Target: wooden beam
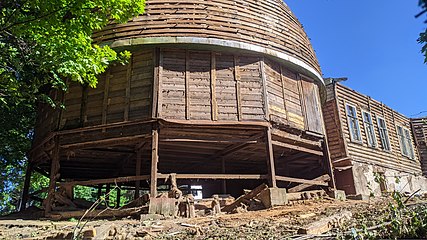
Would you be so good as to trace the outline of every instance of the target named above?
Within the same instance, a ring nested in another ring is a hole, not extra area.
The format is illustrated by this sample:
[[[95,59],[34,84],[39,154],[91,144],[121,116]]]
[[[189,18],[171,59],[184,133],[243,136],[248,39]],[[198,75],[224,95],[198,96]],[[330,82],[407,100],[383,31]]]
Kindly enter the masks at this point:
[[[138,176],[131,176],[114,178],[102,179],[98,179],[81,181],[77,181],[63,182],[58,184],[61,185],[65,185],[63,186],[69,185],[73,186],[78,185],[86,186],[101,185],[109,183],[131,182],[133,181],[142,180],[149,180],[151,176],[147,175],[142,175]]]
[[[157,179],[158,175],[157,170],[158,172],[158,166],[157,168],[159,158],[158,155],[158,146],[159,140],[158,142],[159,137],[158,136],[158,130],[153,128],[152,133],[152,145],[151,152],[152,152],[151,159],[151,174],[150,181],[151,179],[150,186],[150,193],[151,197],[156,197],[157,195]]]
[[[323,156],[323,152],[320,150],[315,150],[304,147],[291,144],[285,143],[278,141],[272,141],[272,144],[281,147],[295,150],[309,153],[320,156]]]
[[[309,187],[313,186],[313,184],[312,184],[305,183],[298,185],[289,189],[288,188],[288,193],[300,192],[301,191]],[[330,176],[328,174],[324,174],[326,175],[323,175],[314,179],[311,180],[313,181],[318,181],[327,182],[331,180]]]
[[[249,180],[258,180],[267,179],[267,175],[257,174],[176,174],[176,179],[200,179],[215,180],[219,180],[223,179],[232,180],[244,179]],[[160,174],[160,172],[157,176],[158,179],[166,179],[170,177],[170,174]]]
[[[277,186],[276,182],[275,167],[274,155],[273,150],[271,134],[271,129],[269,126],[265,131],[266,138],[265,136],[266,151],[268,172],[269,179],[268,179],[270,187],[276,188]]]
[[[141,172],[141,167],[142,155],[142,151],[138,150],[136,154],[136,158],[135,175],[136,177],[140,176]],[[135,188],[134,199],[140,198],[139,197],[140,185],[140,181],[136,181],[135,184]]]
[[[222,174],[226,174],[226,162],[223,156],[221,159],[221,172]],[[225,194],[227,193],[227,186],[226,182],[227,183],[225,179],[222,182],[222,193]]]
[[[22,211],[26,209],[26,205],[28,200],[29,194],[29,190],[30,186],[31,176],[33,169],[33,164],[28,162],[26,170],[25,178],[24,183],[23,189],[22,196],[19,208],[19,211]]]
[[[213,160],[214,160],[219,157],[224,157],[234,152],[242,149],[248,146],[248,145],[257,143],[259,141],[255,141],[258,139],[264,136],[264,133],[260,133],[262,134],[256,134],[250,137],[250,138],[243,142],[237,142],[236,144],[230,145],[227,147],[217,152],[213,155],[209,158]]]
[[[272,135],[282,138],[291,140],[294,142],[302,143],[303,144],[317,146],[315,147],[321,148],[321,141],[320,141],[305,139],[300,136],[283,131],[279,129],[272,129]]]
[[[227,143],[239,143],[248,144],[257,143],[257,141],[255,140],[247,140],[243,139],[239,140],[238,139],[230,140],[221,140],[203,139],[198,139],[180,138],[173,138],[171,139],[161,139],[158,141],[163,142],[186,142],[205,143]]]
[[[52,209],[53,197],[54,199],[56,182],[59,177],[59,171],[60,167],[59,158],[59,149],[58,138],[55,138],[55,146],[53,150],[53,152],[51,156],[51,162],[50,177],[48,195],[46,200],[45,211],[45,216],[49,215]]]
[[[224,206],[222,209],[223,212],[230,212],[241,204],[243,201],[252,199],[264,190],[268,188],[269,187],[265,184],[262,184],[254,189],[248,193],[243,195],[238,198],[232,203],[229,205]]]
[[[323,181],[319,181],[303,179],[290,177],[278,176],[276,176],[276,178],[278,181],[291,182],[297,183],[308,184],[322,186],[328,186],[328,183]]]
[[[237,112],[238,120],[241,121],[242,120],[242,116],[241,97],[240,80],[241,78],[239,66],[239,57],[235,55],[234,56],[234,72],[233,70],[235,83],[236,91],[237,110]]]
[[[223,121],[201,120],[191,120],[165,119],[159,119],[160,124],[165,125],[180,124],[195,127],[203,127],[208,126],[212,128],[219,127],[224,127],[231,126],[236,128],[240,127],[244,127],[246,129],[252,129],[257,130],[262,128],[260,127],[265,127],[270,126],[270,123],[261,121]]]
[[[210,76],[211,104],[211,118],[213,121],[217,121],[218,117],[218,109],[216,97],[216,59],[215,52],[211,52],[211,65]]]
[[[120,137],[108,139],[99,140],[83,142],[68,144],[61,145],[61,148],[70,149],[77,148],[82,149],[87,148],[91,148],[99,146],[110,146],[127,144],[135,142],[136,143],[140,143],[141,139],[149,137],[149,135],[147,134],[141,134],[143,135],[138,135],[126,137]]]
[[[329,184],[332,189],[336,189],[335,177],[334,174],[332,162],[330,155],[329,148],[327,142],[327,138],[325,134],[325,137],[322,143],[323,147],[324,158],[323,159],[326,163],[326,165],[327,171],[330,176],[330,179]]]

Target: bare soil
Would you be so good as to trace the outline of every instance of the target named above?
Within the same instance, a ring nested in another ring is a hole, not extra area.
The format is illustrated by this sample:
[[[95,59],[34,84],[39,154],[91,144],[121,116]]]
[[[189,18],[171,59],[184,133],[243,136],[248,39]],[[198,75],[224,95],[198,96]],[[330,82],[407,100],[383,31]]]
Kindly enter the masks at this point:
[[[359,201],[351,200],[341,201],[329,199],[320,199],[296,202],[291,206],[283,206],[270,209],[233,214],[224,214],[217,216],[207,216],[190,219],[183,218],[175,219],[163,219],[156,215],[142,215],[141,219],[99,220],[88,221],[84,219],[79,223],[74,219],[67,221],[33,220],[27,220],[19,219],[19,215],[11,216],[7,219],[0,219],[0,239],[72,239],[73,233],[81,239],[278,239],[295,238],[304,239],[304,235],[298,234],[298,229],[327,216],[335,214],[345,210],[351,211],[353,215],[352,219],[334,229],[329,233],[334,233],[358,227],[362,224],[371,225],[380,222],[388,203],[387,199],[380,199],[365,201]],[[83,230],[75,227],[84,225]]]

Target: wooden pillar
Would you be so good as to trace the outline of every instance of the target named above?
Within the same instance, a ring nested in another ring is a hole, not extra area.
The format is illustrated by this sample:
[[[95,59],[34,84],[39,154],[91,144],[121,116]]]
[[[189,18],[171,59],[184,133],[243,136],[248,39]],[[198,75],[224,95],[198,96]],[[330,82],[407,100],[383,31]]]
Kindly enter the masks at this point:
[[[109,183],[107,184],[106,185],[106,192],[105,196],[106,206],[107,206],[111,205],[109,204],[110,202],[109,203],[110,198],[109,197],[111,189],[111,184]]]
[[[276,188],[277,186],[276,182],[275,167],[274,157],[273,150],[271,132],[271,127],[267,127],[267,128],[265,131],[265,135],[266,135],[265,139],[266,147],[267,163],[268,171],[268,179],[270,187]]]
[[[97,195],[97,199],[101,199],[100,198],[102,194],[102,184],[98,184],[98,188],[97,186],[98,190]]]
[[[52,209],[52,205],[54,198],[56,183],[56,182],[59,177],[59,171],[60,167],[59,158],[59,147],[58,138],[56,138],[55,141],[55,146],[52,153],[51,158],[50,180],[48,191],[48,195],[46,201],[45,211],[45,215],[49,215]]]
[[[329,186],[334,189],[336,189],[336,186],[334,174],[332,162],[330,156],[329,148],[327,142],[327,137],[325,136],[323,141],[322,143],[322,147],[324,155],[324,162],[325,160],[328,173],[330,176]]]
[[[31,175],[33,170],[33,166],[32,163],[29,162],[26,169],[25,179],[24,183],[22,196],[19,208],[19,211],[22,211],[26,209],[26,205],[28,200],[30,183],[31,179]]]
[[[117,191],[116,200],[116,208],[120,208],[120,202],[121,194],[121,190],[119,186],[116,191]]]
[[[152,148],[151,167],[151,175],[150,192],[150,196],[152,197],[156,197],[157,195],[157,176],[158,166],[157,168],[158,162],[158,131],[157,129],[153,129],[152,132]]]
[[[225,160],[223,156],[221,159],[221,173],[224,174],[226,173],[226,169]],[[225,178],[222,182],[222,193],[225,194],[227,193],[226,179],[225,181]]]
[[[136,164],[135,168],[136,176],[140,176],[141,172],[141,164],[142,154],[142,150],[138,149],[136,155]],[[138,179],[135,183],[135,188],[134,199],[140,198],[139,197],[140,186],[140,182]]]

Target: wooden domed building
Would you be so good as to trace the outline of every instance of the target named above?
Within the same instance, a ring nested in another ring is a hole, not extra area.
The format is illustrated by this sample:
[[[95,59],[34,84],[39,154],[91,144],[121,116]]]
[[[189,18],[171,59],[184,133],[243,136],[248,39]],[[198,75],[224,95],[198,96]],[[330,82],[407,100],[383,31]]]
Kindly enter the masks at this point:
[[[334,186],[333,179],[329,182],[320,180],[320,176],[331,173],[321,108],[321,92],[325,90],[320,68],[310,42],[299,21],[281,0],[227,0],[205,1],[146,0],[146,13],[124,24],[112,24],[93,35],[98,44],[107,44],[114,48],[131,50],[132,56],[130,64],[111,66],[99,79],[98,86],[94,89],[71,82],[67,92],[51,92],[54,98],[64,103],[65,109],[56,111],[47,106],[40,106],[34,143],[31,152],[23,203],[28,199],[28,177],[34,170],[50,176],[51,182],[45,210],[50,212],[56,186],[61,185],[72,193],[69,187],[83,185],[104,187],[115,182],[136,189],[136,196],[143,190],[149,191],[153,197],[170,173],[174,173],[179,184],[201,184],[205,196],[217,193],[241,194],[243,188],[254,188],[264,181],[272,187],[290,188],[298,184]]]

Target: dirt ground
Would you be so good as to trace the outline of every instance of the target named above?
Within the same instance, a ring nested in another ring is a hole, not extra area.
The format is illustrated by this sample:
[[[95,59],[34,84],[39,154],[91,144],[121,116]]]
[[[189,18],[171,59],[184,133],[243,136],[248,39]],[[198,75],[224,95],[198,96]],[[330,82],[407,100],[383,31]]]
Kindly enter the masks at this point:
[[[73,233],[81,239],[284,239],[288,238],[297,239],[308,239],[306,235],[299,234],[298,230],[311,223],[323,218],[345,211],[351,211],[353,217],[334,229],[328,234],[345,231],[352,228],[356,228],[362,224],[371,225],[378,222],[388,203],[386,199],[380,199],[365,201],[359,201],[351,200],[341,201],[330,199],[313,200],[301,201],[292,205],[263,210],[232,214],[224,214],[217,216],[209,216],[190,219],[183,218],[175,219],[162,219],[157,215],[142,215],[141,219],[99,220],[88,221],[85,219],[79,223],[74,219],[67,221],[33,220],[12,219],[12,220],[0,219],[0,239],[72,239]],[[81,228],[76,228],[77,224]]]

